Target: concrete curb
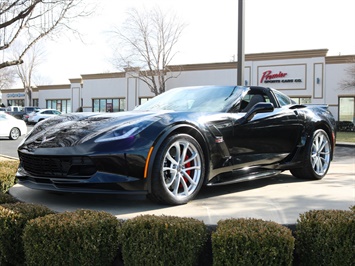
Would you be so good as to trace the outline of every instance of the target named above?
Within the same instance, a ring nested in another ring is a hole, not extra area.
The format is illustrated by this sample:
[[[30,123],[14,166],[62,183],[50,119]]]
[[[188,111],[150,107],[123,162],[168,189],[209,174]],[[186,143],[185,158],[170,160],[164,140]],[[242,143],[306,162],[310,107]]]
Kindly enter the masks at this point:
[[[5,155],[0,154],[0,161],[3,160],[14,160],[18,161],[19,159],[18,158]]]
[[[344,142],[343,142],[336,143],[336,146],[345,147],[355,148],[355,143],[348,143]]]

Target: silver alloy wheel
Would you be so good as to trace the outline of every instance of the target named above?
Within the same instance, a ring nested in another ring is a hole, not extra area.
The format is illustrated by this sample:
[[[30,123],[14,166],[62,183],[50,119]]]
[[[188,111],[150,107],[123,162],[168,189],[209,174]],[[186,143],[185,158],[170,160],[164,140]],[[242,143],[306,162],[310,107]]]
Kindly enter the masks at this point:
[[[20,134],[20,130],[17,128],[12,128],[10,132],[10,139],[15,140],[19,138]]]
[[[161,171],[164,178],[163,182],[166,189],[174,198],[186,197],[192,194],[197,188],[200,182],[201,177],[202,173],[201,168],[201,156],[199,153],[197,148],[189,141],[181,139],[171,144],[164,157],[163,163],[163,167]]]
[[[325,132],[323,131],[319,131],[314,137],[313,139],[311,151],[311,164],[314,171],[317,175],[322,176],[325,174],[328,169],[330,162],[330,155],[331,147],[328,139]]]

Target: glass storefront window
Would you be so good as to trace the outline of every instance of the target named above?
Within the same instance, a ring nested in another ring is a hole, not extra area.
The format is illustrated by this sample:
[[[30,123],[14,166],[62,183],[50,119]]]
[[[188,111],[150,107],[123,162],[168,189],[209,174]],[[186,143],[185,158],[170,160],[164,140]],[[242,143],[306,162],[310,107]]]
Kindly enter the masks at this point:
[[[25,104],[24,99],[17,99],[15,100],[8,100],[7,102],[7,106],[25,106]]]
[[[153,98],[151,97],[142,97],[140,98],[139,99],[139,105],[141,105],[146,102],[150,100],[151,99]]]
[[[62,112],[63,113],[70,113],[71,111],[71,100],[56,99],[54,100],[46,100],[46,108],[49,109],[55,109]]]
[[[126,100],[123,98],[112,98],[110,99],[94,99],[92,100],[93,106],[92,110],[94,111],[92,112],[118,112],[123,111],[125,110],[125,106]]]
[[[350,121],[354,123],[355,123],[355,97],[339,97],[339,121]]]
[[[289,97],[298,104],[311,104],[311,97]]]

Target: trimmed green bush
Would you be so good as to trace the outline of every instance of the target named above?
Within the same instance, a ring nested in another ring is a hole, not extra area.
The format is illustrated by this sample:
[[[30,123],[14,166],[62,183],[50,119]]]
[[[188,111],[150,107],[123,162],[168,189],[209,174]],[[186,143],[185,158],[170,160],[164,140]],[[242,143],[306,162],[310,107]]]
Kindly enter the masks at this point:
[[[335,265],[354,265],[355,259],[355,212],[351,211],[337,210],[313,210],[300,215],[296,228],[296,252],[302,265]]]
[[[292,231],[285,227],[274,222],[270,222],[257,219],[247,219],[242,218],[238,219],[232,219],[222,220],[218,222],[216,231],[212,233],[212,241],[213,265],[288,265],[292,265],[295,239],[292,235]]]
[[[25,227],[23,237],[26,261],[27,265],[91,265],[112,265],[117,254],[118,246],[118,232],[121,222],[114,216],[108,213],[88,210],[78,210],[74,212],[66,212],[58,214],[52,214],[29,221]]]
[[[186,218],[171,216],[142,215],[129,220],[124,223],[121,229],[120,245],[122,249],[122,256],[125,265],[162,265],[166,266],[171,265],[197,265],[199,257],[203,249],[206,242],[206,227],[204,223],[192,218]]]
[[[43,216],[54,212],[46,207],[39,205],[24,203],[10,203],[0,205],[0,262],[5,264],[22,265],[24,264],[24,253],[22,237],[23,230],[27,222],[32,219]]]
[[[15,184],[15,180],[16,180],[15,176],[19,162],[14,160],[11,160],[7,161],[0,161],[0,192],[6,192]]]
[[[0,193],[0,204],[10,203],[14,203],[19,202],[19,200],[9,194],[1,192]]]

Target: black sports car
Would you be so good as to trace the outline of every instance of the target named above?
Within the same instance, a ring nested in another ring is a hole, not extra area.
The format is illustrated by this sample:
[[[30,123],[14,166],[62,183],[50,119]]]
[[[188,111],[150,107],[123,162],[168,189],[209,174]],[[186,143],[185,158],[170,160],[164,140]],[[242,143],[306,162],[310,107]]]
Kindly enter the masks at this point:
[[[19,147],[18,151],[20,162],[17,177],[20,183],[31,188],[67,192],[123,193],[144,192],[152,200],[168,204],[183,204],[195,197],[202,185],[213,186],[273,176],[289,169],[295,177],[310,179],[321,179],[326,175],[332,159],[335,142],[335,120],[325,105],[302,105],[294,103],[289,97],[271,88],[234,86],[203,86],[172,89],[154,98],[132,111],[115,113],[76,113],[63,115],[46,120],[37,124]]]

